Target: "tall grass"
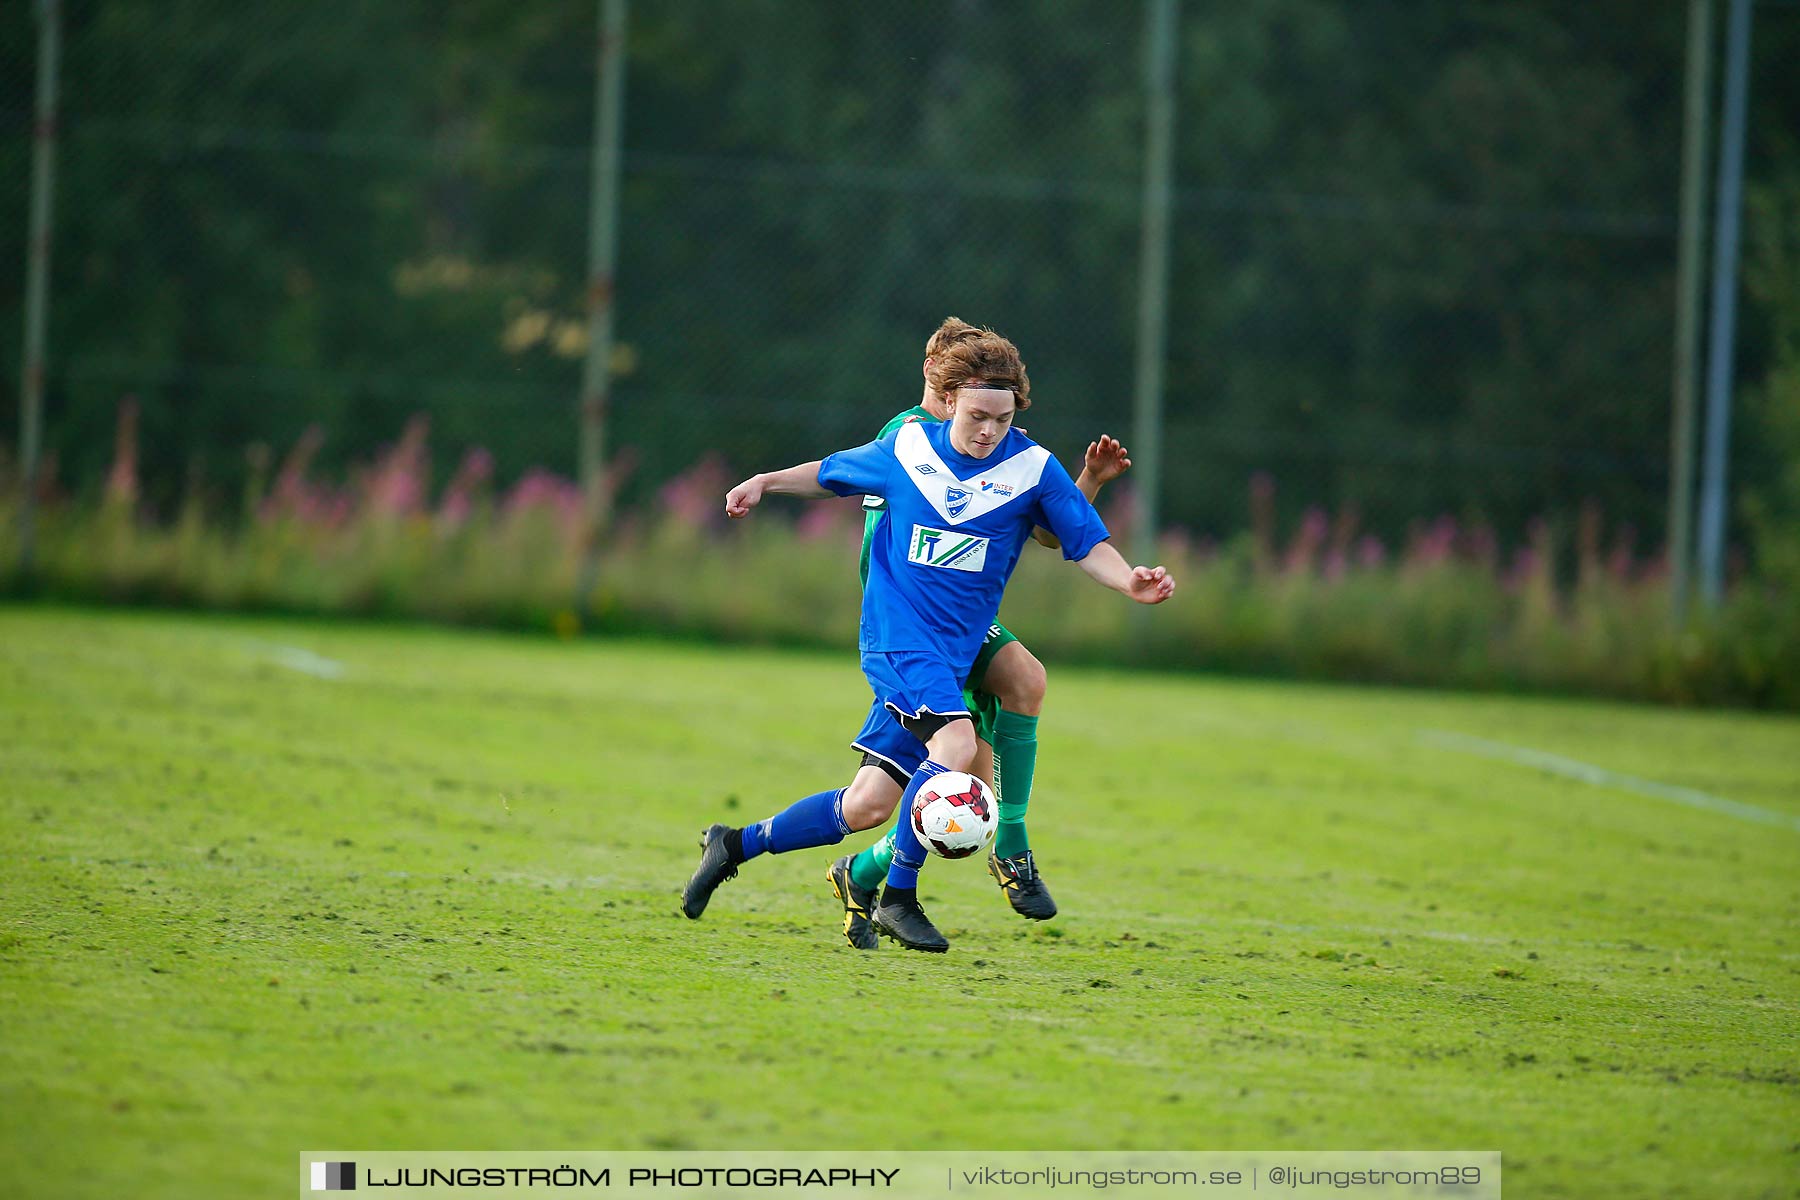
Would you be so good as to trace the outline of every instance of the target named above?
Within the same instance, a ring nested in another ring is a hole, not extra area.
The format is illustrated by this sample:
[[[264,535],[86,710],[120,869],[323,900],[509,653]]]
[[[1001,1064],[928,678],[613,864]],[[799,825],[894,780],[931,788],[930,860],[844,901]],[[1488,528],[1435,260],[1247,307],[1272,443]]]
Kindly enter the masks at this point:
[[[856,565],[862,514],[854,502],[768,503],[750,522],[726,522],[721,497],[734,478],[718,458],[705,458],[663,487],[653,505],[620,515],[589,549],[578,488],[540,469],[497,491],[486,452],[472,449],[434,499],[428,480],[424,421],[414,421],[396,444],[342,485],[317,481],[309,470],[319,435],[304,436],[272,473],[256,473],[235,519],[219,519],[192,498],[168,521],[140,514],[130,433],[122,416],[120,449],[102,495],[88,502],[53,500],[39,508],[36,570],[29,581],[18,573],[17,486],[0,487],[0,593],[79,601],[410,617],[578,634],[644,631],[723,639],[854,646],[860,597]],[[1001,616],[1045,659],[1458,687],[1554,690],[1672,702],[1800,708],[1800,603],[1792,593],[1756,578],[1739,581],[1720,610],[1674,629],[1661,562],[1636,556],[1628,538],[1603,543],[1598,515],[1588,514],[1567,546],[1541,524],[1507,554],[1490,531],[1442,518],[1422,523],[1396,548],[1358,531],[1354,515],[1309,511],[1285,537],[1275,526],[1272,481],[1252,480],[1252,529],[1217,545],[1169,530],[1159,546],[1181,587],[1173,602],[1147,613],[1085,580],[1057,554],[1029,546]],[[1132,526],[1128,492],[1107,513],[1116,534]]]

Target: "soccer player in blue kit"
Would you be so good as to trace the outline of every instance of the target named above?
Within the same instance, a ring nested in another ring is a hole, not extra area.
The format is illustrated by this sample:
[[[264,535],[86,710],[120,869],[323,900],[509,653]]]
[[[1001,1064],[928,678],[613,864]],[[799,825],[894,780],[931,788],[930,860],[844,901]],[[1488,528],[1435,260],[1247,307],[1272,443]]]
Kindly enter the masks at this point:
[[[949,421],[908,424],[875,442],[781,471],[754,476],[729,491],[726,512],[742,519],[769,493],[807,497],[879,495],[887,502],[888,516],[872,548],[859,637],[862,666],[875,698],[854,746],[884,765],[864,765],[849,786],[805,797],[767,819],[741,828],[716,823],[703,834],[701,863],[684,888],[683,911],[691,919],[702,915],[715,889],[757,855],[836,844],[851,832],[880,826],[900,803],[892,864],[871,922],[879,932],[912,949],[942,953],[949,945],[918,904],[917,878],[927,854],[904,815],[924,781],[944,771],[968,771],[976,753],[976,734],[962,689],[1026,540],[1039,525],[1059,539],[1064,554],[1091,578],[1139,603],[1158,604],[1172,596],[1176,584],[1163,567],[1130,566],[1112,545],[1098,513],[1051,454],[1011,426],[1016,413],[1029,405],[1029,380],[1016,346],[995,334],[956,344],[933,363],[932,387],[945,398]],[[885,765],[911,777],[904,790]]]
[[[1038,747],[1037,731],[1047,685],[1046,668],[1008,628],[997,621],[989,629],[963,688],[977,734],[976,758],[970,772],[990,785],[998,802],[999,823],[988,854],[988,868],[1013,911],[1030,920],[1050,920],[1058,911],[1038,865],[1027,830],[1026,815],[1032,796]],[[869,921],[892,861],[894,833],[857,853],[837,858],[831,865],[826,880],[843,907],[843,933],[848,945],[861,950],[877,950],[881,938]],[[877,440],[909,423],[947,420],[945,401],[929,384],[934,359],[951,345],[991,333],[951,315],[927,340],[922,368],[926,382],[918,404],[892,417],[876,436]],[[1100,489],[1131,466],[1125,447],[1104,434],[1088,445],[1076,485],[1096,505]],[[865,530],[859,565],[861,581],[867,584],[872,547],[886,521],[886,501],[877,495],[864,496]],[[909,777],[896,765],[865,755],[865,762],[884,766],[903,788]],[[1040,527],[1032,536],[1050,549],[1060,548],[1053,537]]]

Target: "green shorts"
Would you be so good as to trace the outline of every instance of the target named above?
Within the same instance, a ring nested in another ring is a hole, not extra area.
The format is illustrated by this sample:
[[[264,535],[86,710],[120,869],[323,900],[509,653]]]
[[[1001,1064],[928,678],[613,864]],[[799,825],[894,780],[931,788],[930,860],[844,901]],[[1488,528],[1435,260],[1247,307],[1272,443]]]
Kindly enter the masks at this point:
[[[989,629],[965,685],[965,700],[974,718],[977,736],[991,746],[994,742],[995,725],[1001,706],[997,697],[978,688],[996,654],[1007,644],[1018,641],[1017,637],[1003,626],[995,622]]]

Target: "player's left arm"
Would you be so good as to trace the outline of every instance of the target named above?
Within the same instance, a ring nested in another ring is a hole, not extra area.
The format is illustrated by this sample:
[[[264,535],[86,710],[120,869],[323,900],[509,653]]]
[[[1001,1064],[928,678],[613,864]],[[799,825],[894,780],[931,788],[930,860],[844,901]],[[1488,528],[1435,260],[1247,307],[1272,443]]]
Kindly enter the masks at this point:
[[[1091,578],[1139,603],[1152,605],[1162,603],[1173,595],[1176,583],[1163,566],[1150,567],[1129,565],[1109,541],[1095,545],[1077,564]]]
[[[1084,468],[1075,485],[1090,503],[1096,503],[1101,486],[1125,473],[1131,465],[1126,448],[1115,438],[1103,434],[1098,440],[1089,444],[1084,457]],[[1039,525],[1033,532],[1033,538],[1040,544],[1051,549],[1059,549],[1061,543],[1051,531]]]

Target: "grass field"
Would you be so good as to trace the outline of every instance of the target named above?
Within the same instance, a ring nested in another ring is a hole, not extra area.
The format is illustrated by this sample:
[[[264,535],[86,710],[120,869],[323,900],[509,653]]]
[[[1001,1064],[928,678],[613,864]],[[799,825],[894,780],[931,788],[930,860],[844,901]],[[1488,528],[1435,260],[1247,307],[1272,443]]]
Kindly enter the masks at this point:
[[[301,1149],[813,1148],[1500,1149],[1508,1196],[1793,1196],[1800,1176],[1800,718],[1052,669],[1033,815],[1034,844],[1064,914],[1034,927],[1009,913],[977,861],[930,864],[921,893],[954,945],[946,957],[844,947],[819,850],[752,862],[695,924],[676,910],[699,827],[716,818],[746,821],[850,775],[848,741],[868,701],[853,657],[666,645],[574,643],[400,627],[0,608],[0,895],[0,1142],[12,1196],[285,1196]]]

